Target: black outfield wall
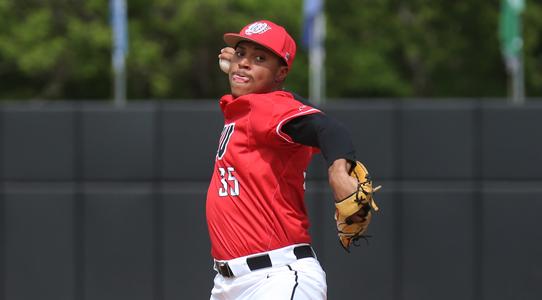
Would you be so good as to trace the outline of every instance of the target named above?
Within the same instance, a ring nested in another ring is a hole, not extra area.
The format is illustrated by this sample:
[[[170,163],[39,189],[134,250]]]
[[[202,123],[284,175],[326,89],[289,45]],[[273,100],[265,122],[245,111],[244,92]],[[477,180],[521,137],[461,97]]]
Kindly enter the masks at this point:
[[[208,299],[214,274],[205,220],[205,195],[223,122],[217,103],[208,101],[135,103],[121,109],[98,103],[4,104],[0,109],[0,298],[10,300],[29,299],[74,300],[147,300]],[[306,201],[310,215],[314,247],[327,274],[329,298],[394,300],[453,299],[542,299],[542,293],[542,147],[542,104],[532,103],[519,107],[493,101],[337,101],[325,106],[326,113],[349,126],[360,159],[367,164],[376,182],[385,186],[376,197],[383,211],[374,218],[369,233],[373,238],[348,254],[338,245],[332,216],[334,209],[326,180],[326,168],[321,157],[316,156],[308,172]]]

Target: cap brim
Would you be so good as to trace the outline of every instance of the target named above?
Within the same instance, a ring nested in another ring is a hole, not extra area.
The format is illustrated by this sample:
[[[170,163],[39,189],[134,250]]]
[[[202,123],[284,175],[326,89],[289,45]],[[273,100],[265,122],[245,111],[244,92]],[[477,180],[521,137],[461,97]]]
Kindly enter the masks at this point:
[[[276,55],[281,59],[288,65],[288,64],[281,55],[282,54],[278,53],[274,50],[267,46],[260,43],[259,41],[248,38],[239,34],[231,33],[227,33],[225,34],[224,34],[223,38],[226,44],[231,47],[236,47],[239,42],[245,41],[252,42],[261,46],[267,49]]]
[[[235,47],[240,41],[245,40],[249,41],[256,42],[256,41],[251,40],[244,37],[238,34],[232,33],[227,33],[225,34],[224,34],[223,38],[226,44],[231,47]]]

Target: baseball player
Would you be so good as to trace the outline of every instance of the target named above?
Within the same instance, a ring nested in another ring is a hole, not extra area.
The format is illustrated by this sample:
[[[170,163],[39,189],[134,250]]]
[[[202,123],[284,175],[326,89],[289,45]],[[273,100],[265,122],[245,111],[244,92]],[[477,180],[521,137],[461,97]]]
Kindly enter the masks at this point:
[[[337,204],[336,216],[341,244],[347,249],[353,239],[359,237],[370,220],[370,206],[358,203],[372,203],[372,187],[369,181],[354,177],[354,169],[360,172],[360,163],[355,160],[355,151],[348,133],[342,125],[293,93],[283,90],[283,84],[292,66],[296,53],[296,44],[284,28],[270,21],[262,20],[247,25],[238,33],[226,33],[223,39],[229,47],[222,49],[219,57],[223,70],[228,73],[231,93],[223,96],[219,103],[225,122],[219,140],[212,177],[207,193],[206,214],[216,274],[210,300],[227,299],[311,299],[326,299],[327,288],[325,274],[318,261],[308,233],[309,224],[304,201],[305,172],[313,154],[321,152],[328,164],[329,183]]]

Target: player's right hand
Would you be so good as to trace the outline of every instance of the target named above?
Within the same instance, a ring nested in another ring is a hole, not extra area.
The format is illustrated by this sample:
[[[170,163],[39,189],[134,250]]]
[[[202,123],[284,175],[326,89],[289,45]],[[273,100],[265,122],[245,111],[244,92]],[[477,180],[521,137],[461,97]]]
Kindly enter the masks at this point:
[[[231,61],[232,58],[235,53],[235,49],[231,47],[224,47],[226,48],[222,48],[219,55],[218,56],[219,59],[223,59],[229,61]]]

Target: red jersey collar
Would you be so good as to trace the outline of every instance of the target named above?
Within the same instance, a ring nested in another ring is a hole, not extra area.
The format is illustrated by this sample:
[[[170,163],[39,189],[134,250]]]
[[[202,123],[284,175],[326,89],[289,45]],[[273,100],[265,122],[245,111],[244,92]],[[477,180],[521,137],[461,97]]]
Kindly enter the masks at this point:
[[[233,95],[229,94],[222,96],[219,102],[220,107],[223,112],[225,111],[227,105],[234,101]]]
[[[273,91],[268,93],[258,94],[249,94],[241,96],[234,98],[233,95],[229,94],[222,96],[219,102],[220,107],[222,111],[225,111],[226,107],[227,106],[231,103],[238,99],[243,98],[247,99],[253,96],[267,95],[274,96],[285,95],[290,94],[289,92],[282,90],[276,90],[278,91]]]

